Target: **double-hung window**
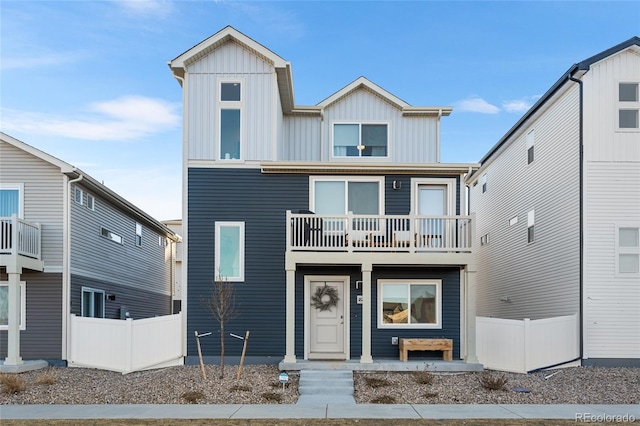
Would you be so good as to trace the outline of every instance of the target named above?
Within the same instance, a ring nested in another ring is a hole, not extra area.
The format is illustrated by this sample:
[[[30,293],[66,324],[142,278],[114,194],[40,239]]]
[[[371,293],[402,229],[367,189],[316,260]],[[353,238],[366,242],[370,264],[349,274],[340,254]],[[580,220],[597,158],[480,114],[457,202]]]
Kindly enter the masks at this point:
[[[621,82],[618,87],[618,129],[640,129],[640,119],[639,115],[640,107],[639,83]]]
[[[9,282],[0,282],[0,330],[8,330],[9,295],[8,293],[9,287]],[[26,282],[20,282],[20,300],[19,323],[20,330],[25,330],[26,326]]]
[[[142,247],[142,226],[140,223],[136,223],[135,226],[136,235],[135,240],[136,246],[140,247],[141,245]]]
[[[244,281],[245,234],[244,232],[245,226],[244,222],[215,222],[215,270],[216,278],[220,278],[232,282],[239,282]]]
[[[533,243],[535,238],[534,230],[535,226],[535,218],[534,210],[532,210],[528,212],[527,221],[527,239],[528,243]]]
[[[387,157],[388,153],[388,125],[383,123],[334,123],[333,128],[333,157]]]
[[[534,152],[535,134],[535,130],[531,130],[526,136],[527,159],[527,164],[529,164],[533,163],[534,159]]]
[[[442,280],[397,280],[378,280],[378,328],[442,328]]]
[[[83,317],[103,318],[105,317],[105,291],[86,287],[82,287],[81,313]]]
[[[242,111],[242,99],[241,82],[237,81],[221,81],[220,86],[219,111],[219,158],[222,160],[240,160],[242,155],[241,150],[241,145],[242,131],[241,127]]]
[[[79,204],[79,205],[83,205],[83,190],[75,186],[74,197],[75,202]]]
[[[617,251],[616,262],[616,272],[618,276],[638,276],[640,273],[640,228],[629,226],[616,226],[616,247]]]

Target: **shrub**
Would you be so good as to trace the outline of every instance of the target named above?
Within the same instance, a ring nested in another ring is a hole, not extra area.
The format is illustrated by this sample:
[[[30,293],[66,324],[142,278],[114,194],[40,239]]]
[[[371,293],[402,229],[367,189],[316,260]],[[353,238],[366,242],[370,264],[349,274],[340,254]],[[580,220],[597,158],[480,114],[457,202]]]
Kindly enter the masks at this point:
[[[193,404],[197,403],[200,399],[204,398],[204,394],[202,392],[198,391],[190,391],[183,394],[182,397],[184,400],[192,404]]]
[[[16,374],[0,374],[0,383],[3,385],[5,394],[13,394],[25,391],[26,387],[24,380]]]
[[[56,381],[57,378],[55,372],[52,368],[48,368],[48,369],[42,372],[38,377],[36,381],[36,384],[47,385],[53,385]]]
[[[494,375],[488,372],[481,373],[479,380],[480,384],[486,389],[491,390],[502,390],[505,386],[508,381],[504,375]]]
[[[280,393],[272,392],[266,392],[261,394],[262,397],[267,400],[270,401],[280,402],[282,400],[282,396]]]
[[[417,371],[413,373],[413,377],[416,383],[421,384],[429,385],[433,383],[434,379],[434,375],[431,373],[427,371]]]
[[[373,388],[385,387],[386,386],[390,385],[390,383],[387,379],[383,378],[373,377],[365,377],[364,379],[367,385]]]
[[[371,400],[372,403],[385,404],[392,404],[396,402],[396,400],[394,397],[387,395],[383,395],[378,397]]]

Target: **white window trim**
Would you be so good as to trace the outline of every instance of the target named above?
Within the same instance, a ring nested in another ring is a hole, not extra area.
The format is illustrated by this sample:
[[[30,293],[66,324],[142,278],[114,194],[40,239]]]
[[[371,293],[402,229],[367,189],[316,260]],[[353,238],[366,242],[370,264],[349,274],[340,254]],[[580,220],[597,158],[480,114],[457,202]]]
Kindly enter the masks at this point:
[[[616,102],[615,115],[614,120],[616,128],[616,132],[640,132],[640,118],[639,116],[639,123],[637,128],[621,128],[619,120],[619,110],[636,110],[640,116],[640,93],[638,101],[634,102],[628,101],[619,101],[619,84],[634,84],[638,85],[638,90],[640,91],[640,81],[618,80],[615,83],[615,88],[614,90]]]
[[[315,212],[315,183],[323,181],[328,182],[343,182],[346,186],[348,182],[365,182],[378,183],[379,193],[379,205],[378,207],[379,215],[385,215],[384,205],[385,206],[385,176],[345,176],[310,176],[309,181],[309,209]],[[348,209],[348,192],[345,190],[345,208]],[[349,212],[345,212],[346,215]]]
[[[122,236],[114,232],[103,226],[101,226],[100,229],[100,236],[112,242],[120,245],[124,245],[124,240]],[[111,236],[108,236],[104,235],[103,231],[107,231]],[[116,237],[120,239],[120,242],[113,238]]]
[[[26,330],[26,281],[20,281],[20,319],[19,330]],[[9,282],[7,281],[0,281],[0,286],[7,286],[8,288]],[[8,330],[8,325],[0,325],[0,330]]]
[[[89,210],[94,211],[95,209],[95,198],[93,195],[89,194],[87,194],[87,201],[86,205]]]
[[[412,189],[411,198],[412,214],[416,214],[419,210],[419,187],[422,185],[433,185],[446,186],[447,196],[446,215],[454,215],[456,211],[456,187],[457,183],[455,178],[411,178],[411,185]]]
[[[239,237],[240,241],[239,252],[239,269],[240,275],[237,277],[224,276],[225,279],[230,282],[244,282],[245,278],[245,222],[237,221],[215,221],[215,259],[214,263],[215,269],[214,271],[216,280],[218,278],[218,274],[220,270],[220,246],[219,242],[220,230],[221,227],[232,227],[234,226],[239,227]]]
[[[635,228],[640,230],[640,224],[636,223],[616,223],[615,226],[615,276],[622,278],[635,278],[640,277],[640,273],[629,273],[619,272],[619,254],[637,254],[640,258],[640,247],[620,247],[619,236],[620,228]]]
[[[527,215],[527,244],[531,244],[535,242],[535,210],[530,210]],[[529,236],[530,230],[532,230],[533,233],[533,237],[530,241]]]
[[[142,247],[142,241],[143,229],[142,224],[141,224],[137,222],[135,224],[135,235],[136,233],[135,241],[135,245],[138,247]]]
[[[377,283],[377,304],[378,308],[376,313],[377,319],[377,327],[380,329],[442,329],[442,280],[438,279],[380,279]],[[382,288],[383,284],[398,284],[421,285],[436,285],[436,324],[390,324],[384,323],[382,317],[383,307]]]
[[[332,121],[330,124],[330,136],[331,140],[330,149],[330,158],[333,160],[351,160],[360,162],[361,161],[378,161],[381,159],[389,159],[391,156],[391,121]],[[334,156],[334,130],[336,124],[351,124],[359,126],[359,142],[361,142],[361,126],[370,124],[377,125],[386,125],[387,129],[387,145],[386,156]]]
[[[97,289],[89,287],[82,286],[81,291],[81,307],[80,316],[83,316],[84,308],[84,293],[86,292],[97,293],[101,293],[103,299],[101,316],[97,317],[93,316],[85,318],[105,318],[106,302],[106,294],[104,290]]]
[[[481,191],[482,193],[486,193],[487,191],[487,173],[485,173],[480,177]]]
[[[535,129],[531,129],[526,135],[526,149],[527,165],[531,165],[531,164],[535,163]],[[531,161],[529,161],[529,154],[530,150],[532,153],[531,157]]]
[[[217,113],[216,138],[216,154],[215,158],[226,163],[240,163],[244,162],[244,149],[245,119],[244,94],[246,86],[243,79],[226,79],[222,78],[217,80],[216,85],[217,83],[216,109]],[[221,115],[223,109],[240,109],[240,136],[239,159],[225,159],[221,151],[221,126],[222,120]],[[221,101],[222,83],[240,83],[240,101]]]
[[[76,186],[74,189],[74,201],[79,205],[84,205],[84,191],[80,188]],[[80,201],[78,201],[78,192],[80,195]]]
[[[2,182],[0,185],[0,189],[12,190],[10,189],[18,190],[19,194],[19,208],[18,217],[22,219],[24,216],[24,183],[14,183]]]

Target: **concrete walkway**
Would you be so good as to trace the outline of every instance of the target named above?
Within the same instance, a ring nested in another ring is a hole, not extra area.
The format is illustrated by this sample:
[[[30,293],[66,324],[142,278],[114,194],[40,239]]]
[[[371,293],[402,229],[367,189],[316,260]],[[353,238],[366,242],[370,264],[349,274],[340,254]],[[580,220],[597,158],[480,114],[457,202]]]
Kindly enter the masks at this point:
[[[332,404],[300,405],[290,404],[242,405],[238,404],[218,405],[182,404],[178,405],[0,405],[0,419],[195,419],[331,419],[342,418],[365,419],[536,419],[563,419],[590,422],[619,422],[640,421],[640,405],[559,405],[492,404],[480,405],[421,405],[407,404],[395,405],[373,404]]]

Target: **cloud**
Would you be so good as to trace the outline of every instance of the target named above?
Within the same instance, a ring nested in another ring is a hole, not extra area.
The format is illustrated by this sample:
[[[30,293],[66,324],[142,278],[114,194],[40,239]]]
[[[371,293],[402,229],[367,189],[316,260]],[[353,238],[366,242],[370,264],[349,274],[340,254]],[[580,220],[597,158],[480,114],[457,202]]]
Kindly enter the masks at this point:
[[[21,56],[20,54],[3,58],[0,62],[0,69],[4,70],[15,69],[22,69],[35,68],[45,66],[50,66],[76,62],[81,59],[82,55],[71,53],[51,53],[33,54],[34,49],[28,49],[27,51],[31,52],[29,56]]]
[[[116,3],[123,9],[125,13],[131,16],[154,17],[161,18],[165,18],[169,16],[173,10],[173,3],[169,0],[115,0]]]
[[[483,98],[473,96],[459,101],[454,103],[455,108],[459,111],[475,112],[479,113],[488,114],[496,114],[500,112],[500,108],[487,102]]]
[[[12,131],[60,136],[70,138],[88,140],[97,140],[124,141],[142,138],[156,133],[173,129],[180,125],[181,117],[178,111],[180,106],[163,100],[136,96],[126,96],[114,100],[99,102],[89,105],[83,117],[66,117],[50,114],[27,112],[6,109],[2,110],[3,121],[2,125],[5,130]]]
[[[536,100],[540,98],[538,94],[537,96],[531,96],[517,100],[513,100],[503,101],[502,104],[503,109],[507,112],[514,113],[523,113],[530,109],[533,104]]]

